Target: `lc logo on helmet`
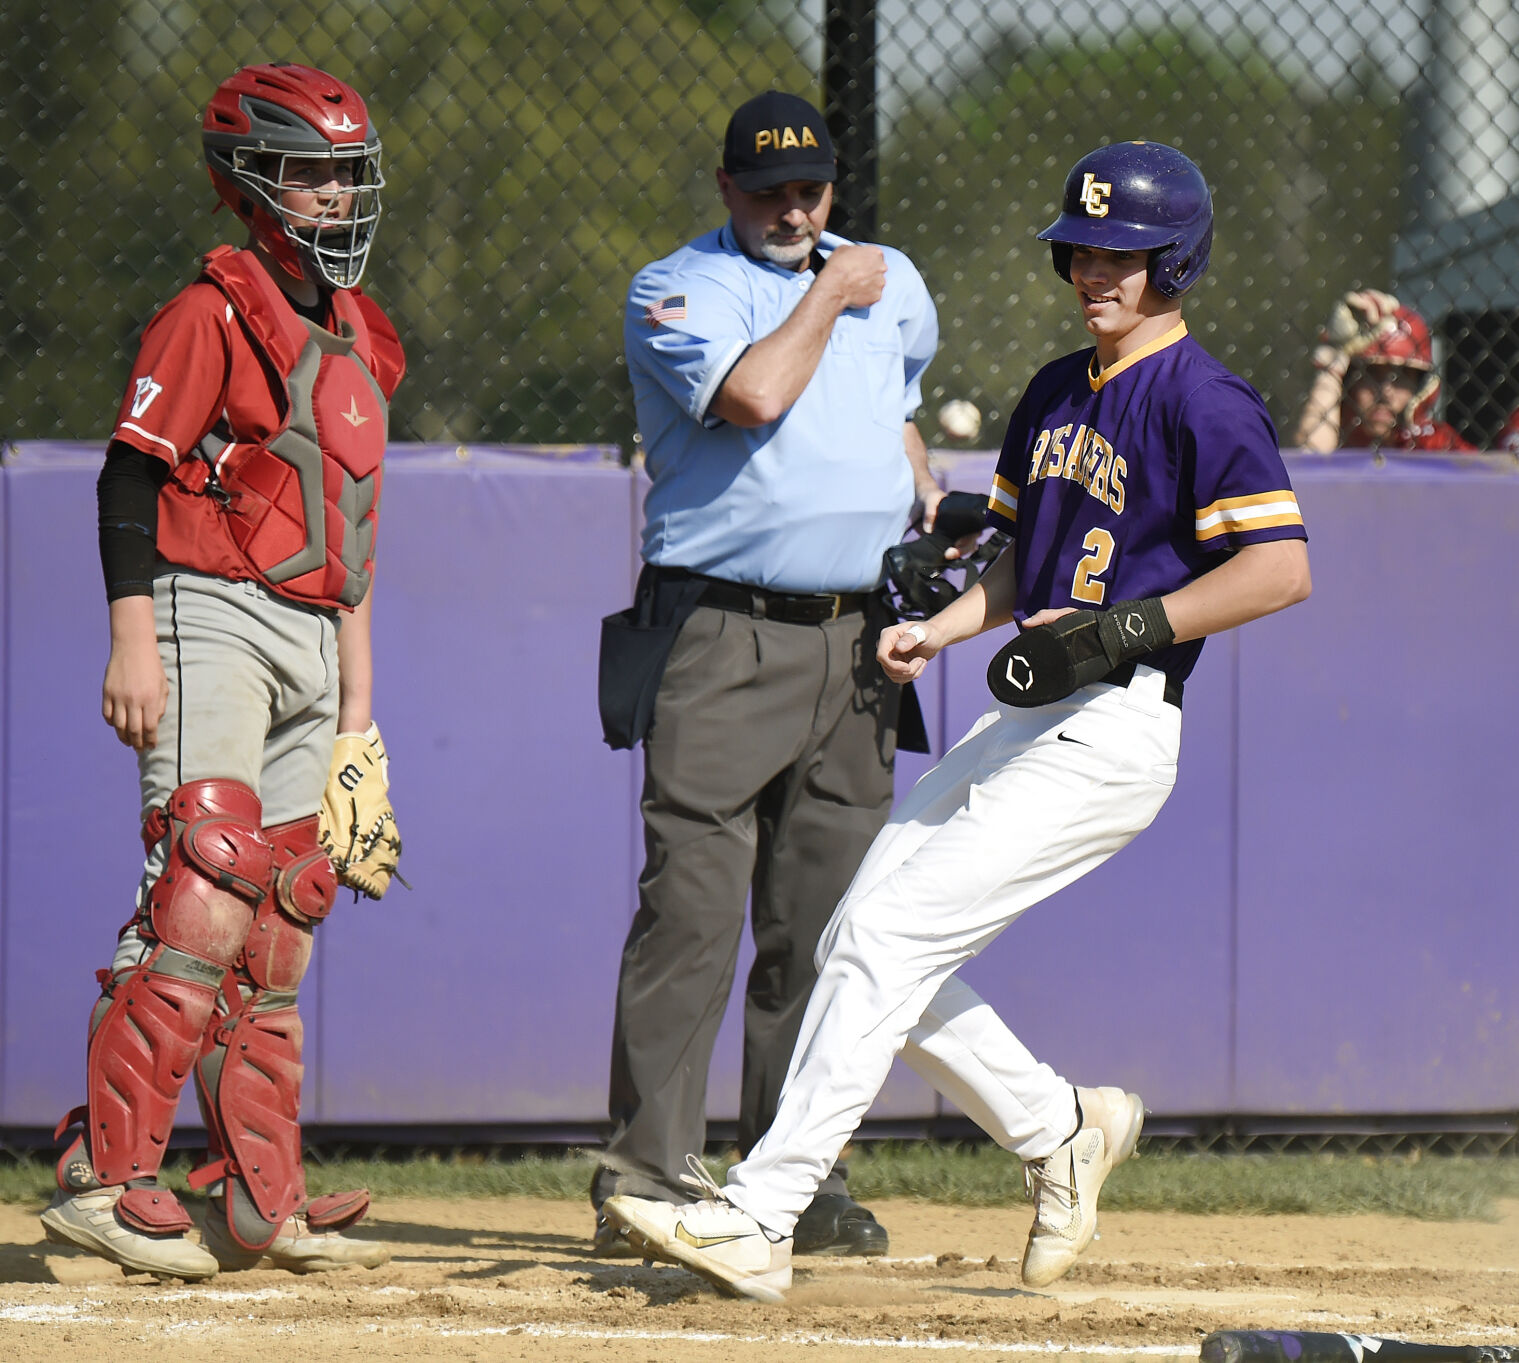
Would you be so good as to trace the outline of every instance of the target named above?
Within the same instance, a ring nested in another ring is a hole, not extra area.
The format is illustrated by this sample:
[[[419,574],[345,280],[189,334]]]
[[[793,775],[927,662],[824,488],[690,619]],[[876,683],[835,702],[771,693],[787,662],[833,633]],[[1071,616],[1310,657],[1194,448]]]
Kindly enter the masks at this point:
[[[1102,217],[1108,214],[1109,206],[1106,201],[1112,191],[1112,183],[1097,181],[1093,172],[1086,172],[1084,176],[1079,200],[1090,217]]]

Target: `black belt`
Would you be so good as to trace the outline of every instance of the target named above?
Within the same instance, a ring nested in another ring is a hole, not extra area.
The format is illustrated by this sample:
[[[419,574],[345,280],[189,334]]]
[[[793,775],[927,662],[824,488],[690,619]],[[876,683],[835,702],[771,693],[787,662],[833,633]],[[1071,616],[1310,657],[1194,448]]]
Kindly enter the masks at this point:
[[[816,624],[863,611],[875,593],[868,592],[799,594],[782,592],[690,573],[682,569],[658,568],[661,576],[700,577],[705,584],[697,605],[746,614],[754,617],[783,623]]]
[[[1133,680],[1137,664],[1133,660],[1121,664],[1101,679],[1102,683],[1125,687]],[[1164,688],[1163,698],[1166,702],[1180,708],[1182,704],[1184,686],[1182,682],[1174,680],[1167,673]]]

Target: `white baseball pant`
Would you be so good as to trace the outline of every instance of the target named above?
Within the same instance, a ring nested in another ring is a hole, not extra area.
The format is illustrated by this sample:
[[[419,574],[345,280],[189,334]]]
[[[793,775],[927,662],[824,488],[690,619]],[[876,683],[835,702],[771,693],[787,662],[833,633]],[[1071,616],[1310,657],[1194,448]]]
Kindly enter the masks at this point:
[[[898,1053],[1006,1148],[1025,1159],[1043,1158],[1071,1136],[1076,1123],[1071,1085],[1031,1055],[989,1007],[953,973],[1026,910],[1100,864],[1152,822],[1174,785],[1182,712],[1163,700],[1164,674],[1141,665],[1127,688],[1099,683],[1035,711],[996,706],[905,797],[872,845],[818,945],[819,976],[802,1025],[775,1121],[747,1158],[729,1172],[726,1191],[732,1202],[771,1230],[788,1234],[872,1103]]]

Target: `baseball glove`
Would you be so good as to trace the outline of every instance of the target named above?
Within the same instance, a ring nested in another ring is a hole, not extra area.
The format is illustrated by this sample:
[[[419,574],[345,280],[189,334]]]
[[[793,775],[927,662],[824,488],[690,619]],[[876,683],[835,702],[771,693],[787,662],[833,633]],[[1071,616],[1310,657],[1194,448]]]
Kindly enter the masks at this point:
[[[1400,305],[1395,296],[1376,290],[1369,289],[1349,292],[1336,302],[1321,333],[1313,357],[1315,367],[1344,377],[1351,361],[1397,325],[1396,311]]]
[[[340,882],[371,898],[381,899],[396,873],[402,846],[388,794],[388,760],[377,725],[371,723],[366,731],[339,733],[319,814],[319,836]]]

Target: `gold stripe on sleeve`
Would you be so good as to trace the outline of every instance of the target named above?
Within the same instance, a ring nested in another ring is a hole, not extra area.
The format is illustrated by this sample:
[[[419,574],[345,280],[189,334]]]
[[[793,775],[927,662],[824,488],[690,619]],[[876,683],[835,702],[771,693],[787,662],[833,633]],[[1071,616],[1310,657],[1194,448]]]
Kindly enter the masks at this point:
[[[991,492],[989,497],[990,509],[1009,521],[1016,521],[1018,502],[1018,490],[1016,486],[999,475],[995,475]]]
[[[1289,488],[1250,496],[1222,499],[1198,510],[1195,519],[1195,537],[1200,542],[1205,542],[1235,533],[1258,529],[1303,524],[1296,497]]]

